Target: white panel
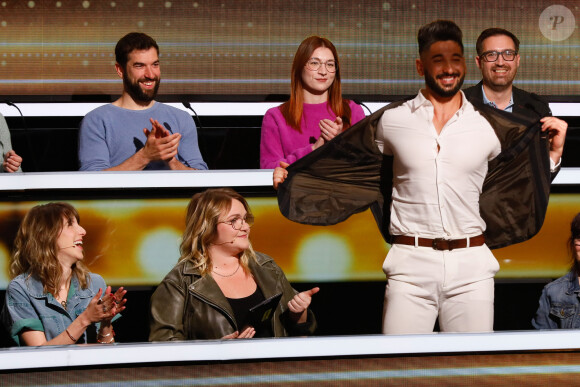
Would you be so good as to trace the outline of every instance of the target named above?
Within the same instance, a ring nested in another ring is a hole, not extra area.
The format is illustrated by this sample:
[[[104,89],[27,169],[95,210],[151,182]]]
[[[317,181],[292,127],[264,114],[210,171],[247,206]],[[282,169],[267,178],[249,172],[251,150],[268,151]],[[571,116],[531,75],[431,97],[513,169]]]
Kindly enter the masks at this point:
[[[270,339],[194,341],[188,342],[146,343],[83,346],[77,345],[53,347],[20,348],[0,349],[0,366],[1,370],[127,364],[191,361],[225,361],[286,358],[307,358],[311,357],[418,354],[459,353],[479,353],[490,352],[576,349],[580,340],[580,332],[575,330],[508,332],[405,335],[381,335]]]

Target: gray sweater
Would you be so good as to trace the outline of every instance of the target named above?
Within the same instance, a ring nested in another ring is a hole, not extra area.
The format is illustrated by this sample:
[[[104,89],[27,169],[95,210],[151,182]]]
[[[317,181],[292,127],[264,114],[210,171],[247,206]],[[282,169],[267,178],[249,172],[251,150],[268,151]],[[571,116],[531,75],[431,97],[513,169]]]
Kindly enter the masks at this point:
[[[119,165],[133,155],[145,145],[147,138],[143,133],[144,128],[151,129],[150,117],[156,119],[171,133],[181,133],[177,159],[185,165],[197,169],[208,169],[199,150],[196,126],[191,116],[187,113],[171,106],[157,102],[151,107],[144,110],[132,110],[121,108],[111,104],[104,105],[88,113],[81,122],[79,137],[79,158],[81,171],[99,171]],[[166,162],[160,161],[153,161],[144,169],[151,170],[169,169]]]

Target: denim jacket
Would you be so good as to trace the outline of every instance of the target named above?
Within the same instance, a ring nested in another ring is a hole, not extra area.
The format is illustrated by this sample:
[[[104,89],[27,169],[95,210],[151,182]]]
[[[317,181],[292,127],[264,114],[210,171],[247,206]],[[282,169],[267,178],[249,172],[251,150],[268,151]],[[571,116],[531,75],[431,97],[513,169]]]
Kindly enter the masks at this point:
[[[4,306],[2,312],[2,321],[14,341],[20,346],[19,335],[22,330],[44,331],[47,342],[62,333],[87,307],[100,288],[104,291],[106,286],[102,277],[96,274],[90,273],[90,279],[87,289],[81,289],[77,278],[73,275],[68,296],[66,309],[49,293],[45,293],[41,282],[25,273],[18,276],[11,281],[7,287]],[[78,343],[87,343],[87,331],[78,339]],[[98,324],[96,324],[93,330],[98,328]]]
[[[539,301],[539,307],[531,324],[537,329],[576,329],[580,328],[580,298],[579,300],[580,287],[577,273],[573,270],[545,286]]]

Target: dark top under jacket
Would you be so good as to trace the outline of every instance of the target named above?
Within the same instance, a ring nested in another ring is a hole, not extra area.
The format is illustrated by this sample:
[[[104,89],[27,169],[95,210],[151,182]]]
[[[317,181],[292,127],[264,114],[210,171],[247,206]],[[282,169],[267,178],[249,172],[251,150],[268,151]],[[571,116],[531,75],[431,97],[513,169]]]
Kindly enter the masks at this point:
[[[237,324],[232,307],[211,275],[202,275],[192,262],[185,260],[178,263],[166,276],[151,297],[150,333],[149,341],[163,341],[209,339],[219,339],[241,329]],[[271,320],[271,332],[276,337],[312,335],[316,328],[316,320],[310,307],[308,310],[308,317],[306,323],[297,323],[291,320],[288,302],[298,293],[291,286],[280,267],[266,254],[256,252],[256,260],[249,260],[249,268],[265,299],[282,292],[282,297]]]

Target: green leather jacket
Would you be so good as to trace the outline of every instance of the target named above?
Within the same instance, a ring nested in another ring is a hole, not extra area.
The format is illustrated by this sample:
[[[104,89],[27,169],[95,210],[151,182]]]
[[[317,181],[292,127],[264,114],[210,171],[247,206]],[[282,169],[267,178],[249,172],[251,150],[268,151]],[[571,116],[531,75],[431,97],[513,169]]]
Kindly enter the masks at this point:
[[[233,311],[228,301],[211,275],[203,275],[188,261],[181,261],[166,276],[151,297],[150,341],[192,340],[201,339],[219,339],[238,330]],[[317,326],[312,310],[308,309],[308,322],[299,325],[289,319],[288,303],[297,292],[291,286],[281,269],[272,258],[262,253],[256,252],[256,260],[249,263],[249,267],[258,286],[266,299],[282,291],[282,298],[272,320],[272,329],[275,337],[312,334]]]

